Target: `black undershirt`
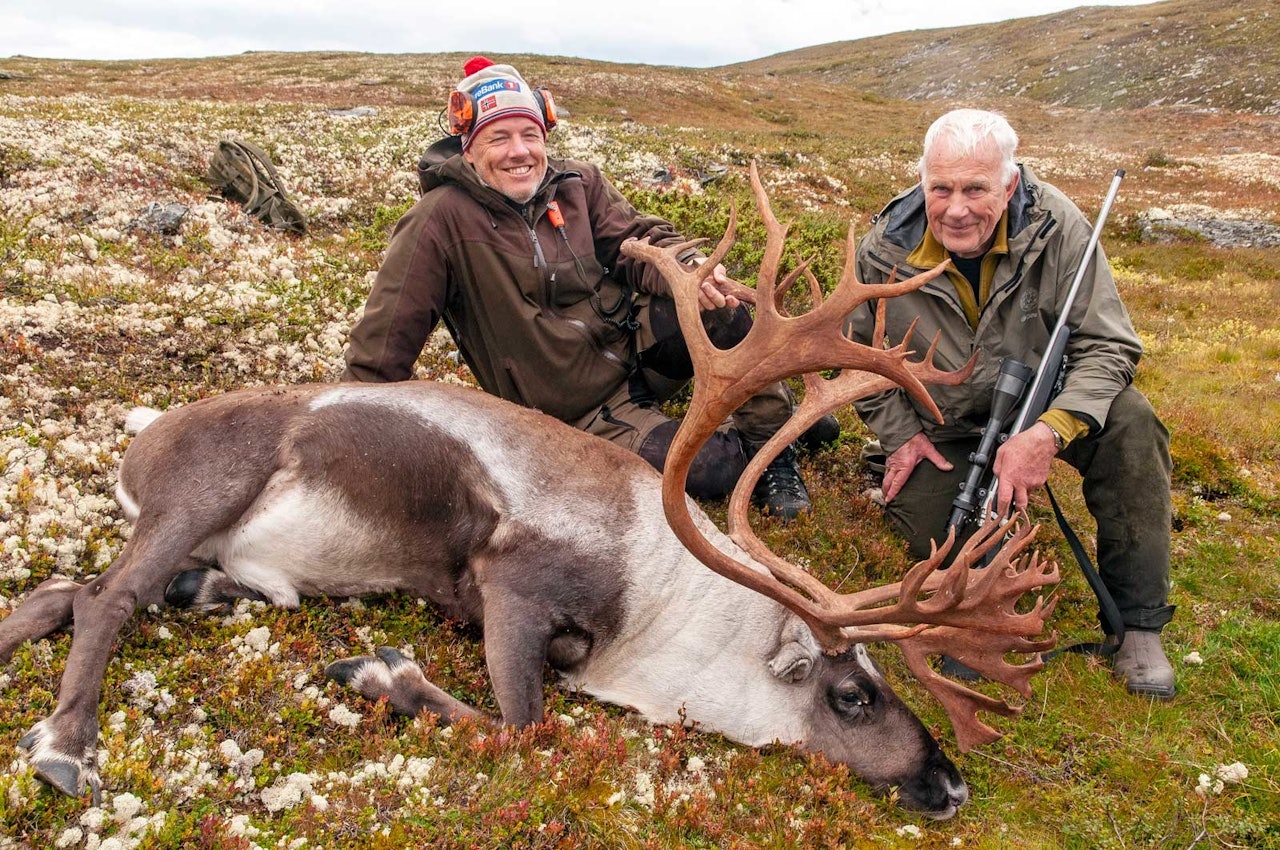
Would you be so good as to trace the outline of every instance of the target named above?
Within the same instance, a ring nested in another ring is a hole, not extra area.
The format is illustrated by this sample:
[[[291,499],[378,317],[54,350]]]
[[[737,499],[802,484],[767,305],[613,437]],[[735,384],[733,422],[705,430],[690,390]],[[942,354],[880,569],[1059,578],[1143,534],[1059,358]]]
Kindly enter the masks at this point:
[[[963,258],[949,252],[950,257],[954,266],[965,278],[970,284],[973,290],[975,302],[980,302],[981,273],[983,257],[969,258]]]

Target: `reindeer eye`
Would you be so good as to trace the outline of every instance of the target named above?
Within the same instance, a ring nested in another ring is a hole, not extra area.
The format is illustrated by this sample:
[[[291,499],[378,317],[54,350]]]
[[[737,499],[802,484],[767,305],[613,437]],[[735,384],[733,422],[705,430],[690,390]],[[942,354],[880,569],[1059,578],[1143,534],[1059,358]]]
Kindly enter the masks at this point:
[[[832,709],[843,718],[850,720],[860,719],[876,702],[876,691],[874,687],[851,678],[835,684],[828,690],[828,701]]]

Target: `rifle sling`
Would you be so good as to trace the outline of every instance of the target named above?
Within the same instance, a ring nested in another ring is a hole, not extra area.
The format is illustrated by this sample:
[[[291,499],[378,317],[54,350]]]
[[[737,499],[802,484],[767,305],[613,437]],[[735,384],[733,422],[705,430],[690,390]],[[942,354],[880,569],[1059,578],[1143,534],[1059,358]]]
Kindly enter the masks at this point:
[[[1098,599],[1100,614],[1107,632],[1116,638],[1116,643],[1078,643],[1042,654],[1046,661],[1057,655],[1069,652],[1104,656],[1113,654],[1124,641],[1125,629],[1119,610],[1075,532],[1070,526],[1046,481],[1045,489],[1059,525],[1088,583]]]

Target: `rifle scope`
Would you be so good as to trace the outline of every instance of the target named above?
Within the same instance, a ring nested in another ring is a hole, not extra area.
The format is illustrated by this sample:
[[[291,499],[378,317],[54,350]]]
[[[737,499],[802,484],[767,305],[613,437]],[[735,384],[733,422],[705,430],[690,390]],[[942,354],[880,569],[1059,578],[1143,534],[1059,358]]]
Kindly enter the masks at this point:
[[[960,493],[954,501],[947,529],[955,528],[958,535],[986,498],[987,490],[982,484],[998,446],[1009,437],[1004,431],[1005,424],[1034,373],[1033,369],[1013,358],[1007,357],[1001,360],[993,397],[989,421],[982,431],[982,436],[976,451],[969,455],[970,468],[966,479],[960,486]]]

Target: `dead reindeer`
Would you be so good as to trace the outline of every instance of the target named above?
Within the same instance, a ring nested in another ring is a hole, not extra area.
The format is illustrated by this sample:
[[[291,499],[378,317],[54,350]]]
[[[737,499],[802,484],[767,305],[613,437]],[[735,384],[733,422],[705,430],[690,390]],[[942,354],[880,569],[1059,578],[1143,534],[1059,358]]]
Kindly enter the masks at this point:
[[[354,596],[401,591],[431,600],[444,614],[482,625],[487,665],[503,723],[523,726],[543,719],[543,669],[549,663],[570,687],[638,711],[654,723],[688,722],[748,745],[793,744],[845,764],[880,793],[895,792],[902,805],[938,818],[950,817],[969,797],[960,773],[874,665],[861,642],[891,640],[903,648],[910,669],[947,707],[962,750],[999,736],[975,716],[978,709],[1013,715],[1018,709],[936,675],[926,657],[945,652],[1025,694],[1049,640],[1036,640],[1053,604],[1015,611],[1020,596],[1058,581],[1055,570],[1021,554],[1031,535],[1018,530],[987,569],[972,568],[1010,529],[993,527],[974,537],[949,570],[937,572],[945,548],[893,585],[841,596],[764,548],[745,522],[750,489],[771,457],[824,412],[896,383],[929,405],[922,381],[958,381],[967,375],[907,360],[906,344],[858,346],[839,332],[845,315],[868,298],[887,298],[922,285],[941,271],[875,287],[854,280],[851,249],[841,284],[825,302],[804,265],[775,287],[786,230],[774,220],[753,165],[752,182],[770,233],[758,287],[758,316],[749,337],[731,351],[711,347],[698,320],[696,288],[732,245],[736,217],[708,263],[691,272],[674,260],[679,251],[630,242],[625,249],[660,265],[672,285],[698,373],[693,401],[661,478],[639,457],[541,414],[469,389],[433,383],[315,385],[243,390],[168,411],[134,411],[132,425],[140,429],[121,465],[117,495],[134,532],[113,565],[90,582],[48,579],[0,624],[0,663],[23,643],[75,623],[56,710],[20,740],[38,777],[69,796],[100,791],[96,754],[101,684],[119,630],[136,609],[160,602],[197,606],[246,596],[293,608],[305,596]],[[685,495],[683,485],[692,458],[719,421],[759,387],[794,374],[806,374],[807,396],[791,422],[755,457],[731,501],[726,537]],[[418,667],[390,649],[333,663],[327,674],[407,715],[429,710],[447,720],[480,714],[427,681]],[[776,301],[804,273],[819,306],[799,318],[782,315]],[[841,368],[840,377],[824,381],[813,372]],[[1005,662],[1009,652],[1032,654],[1023,664]]]

